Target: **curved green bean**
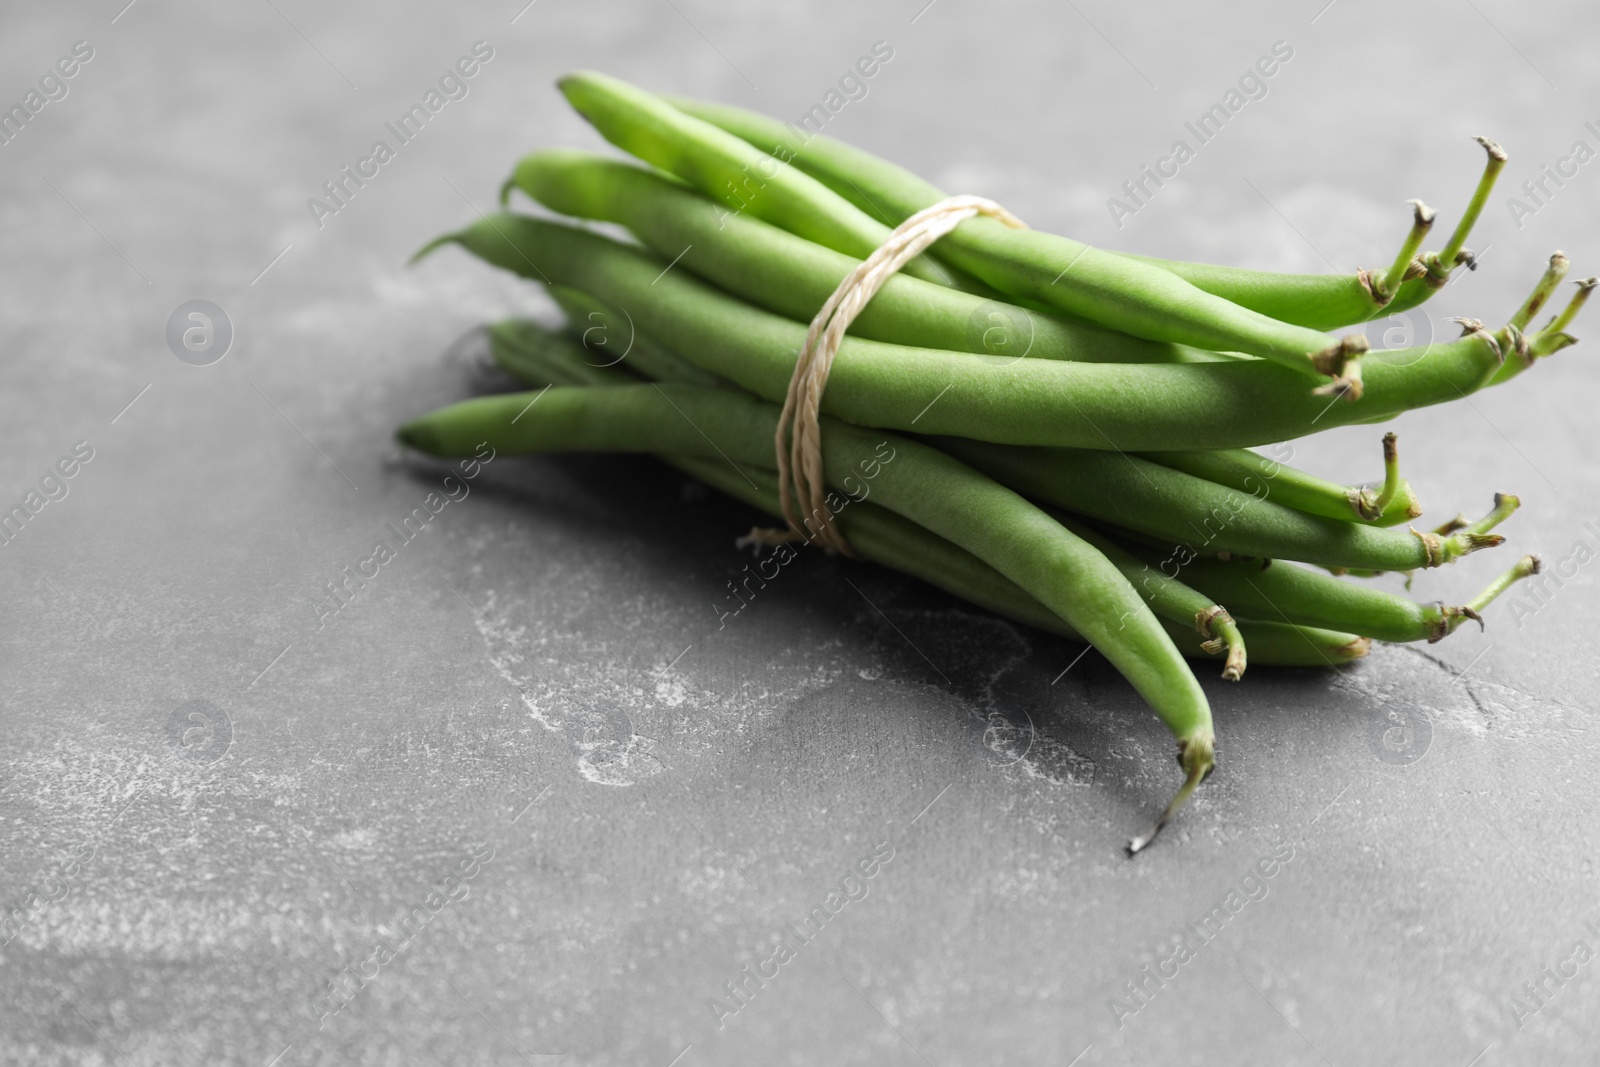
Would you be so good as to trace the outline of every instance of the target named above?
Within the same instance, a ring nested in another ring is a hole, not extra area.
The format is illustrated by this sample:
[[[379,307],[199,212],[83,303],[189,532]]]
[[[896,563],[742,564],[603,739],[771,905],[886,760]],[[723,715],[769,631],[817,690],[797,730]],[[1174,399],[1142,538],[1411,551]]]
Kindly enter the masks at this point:
[[[1074,642],[1087,643],[1074,629],[1025,590],[970,553],[890,511],[864,500],[841,511],[836,518],[854,552],[863,558],[917,578],[991,612]],[[1366,656],[1371,641],[1354,634],[1270,621],[1240,620],[1232,624],[1253,663],[1259,666],[1319,667],[1336,665]],[[781,518],[775,473],[750,467],[741,474],[722,461],[666,455],[658,457],[722,492]],[[1186,658],[1215,660],[1217,639],[1203,635],[1191,621],[1160,616],[1161,624]]]
[[[588,70],[563,76],[557,84],[571,105],[609,141],[640,159],[676,175],[739,214],[747,211],[826,247],[864,258],[884,242],[891,230],[820,183],[792,166],[782,153],[764,153],[743,140],[670,106],[658,97],[613,77]],[[957,285],[958,279],[923,256],[905,266],[907,274],[944,285]]]

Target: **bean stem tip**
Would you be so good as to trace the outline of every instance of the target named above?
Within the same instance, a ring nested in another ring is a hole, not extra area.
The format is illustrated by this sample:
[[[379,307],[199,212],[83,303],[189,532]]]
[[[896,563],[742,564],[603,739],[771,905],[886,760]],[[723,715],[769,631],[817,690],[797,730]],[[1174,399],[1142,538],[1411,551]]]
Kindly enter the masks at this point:
[[[1195,790],[1215,768],[1214,736],[1209,729],[1202,734],[1180,739],[1178,760],[1185,773],[1185,780],[1148,833],[1131,839],[1125,847],[1130,858],[1148,846],[1183,807]]]
[[[1428,641],[1433,644],[1453,632],[1466,618],[1478,622],[1481,631],[1486,627],[1481,612],[1515,583],[1540,572],[1542,564],[1538,556],[1525,555],[1510,568],[1499,576],[1464,606],[1456,607],[1440,607],[1440,617]]]
[[[442,246],[459,240],[458,235],[452,233],[440,236],[424,245],[407,260],[407,265],[413,265]]]

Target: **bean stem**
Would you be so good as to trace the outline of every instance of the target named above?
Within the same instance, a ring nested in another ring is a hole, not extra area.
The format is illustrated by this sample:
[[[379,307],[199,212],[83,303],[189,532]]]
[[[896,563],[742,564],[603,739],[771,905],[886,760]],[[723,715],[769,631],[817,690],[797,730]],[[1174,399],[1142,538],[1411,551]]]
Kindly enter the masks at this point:
[[[1431,286],[1436,289],[1444,284],[1455,267],[1464,261],[1471,268],[1475,265],[1468,252],[1463,260],[1465,242],[1488,200],[1497,179],[1507,163],[1508,155],[1498,144],[1480,135],[1474,138],[1487,152],[1487,163],[1473,195],[1444,248],[1437,254],[1426,258]]]
[[[1363,489],[1354,494],[1350,502],[1359,516],[1369,521],[1377,521],[1388,513],[1394,503],[1404,497],[1408,498],[1405,510],[1409,519],[1421,516],[1421,508],[1412,494],[1409,484],[1400,475],[1397,434],[1391,431],[1385,434],[1382,440],[1384,458],[1385,478],[1376,495],[1372,495],[1370,490]]]
[[[1577,290],[1565,308],[1544,327],[1541,333],[1563,333],[1573,319],[1587,302],[1596,286],[1600,284],[1600,277],[1590,277],[1576,281]]]
[[[1378,297],[1386,304],[1390,302],[1404,280],[1410,277],[1420,276],[1422,268],[1416,261],[1418,252],[1435,220],[1435,213],[1420,200],[1409,201],[1413,208],[1413,224],[1391,267],[1378,284]],[[1418,273],[1413,273],[1414,267]]]
[[[1379,526],[1392,526],[1417,518],[1423,512],[1408,482],[1400,476],[1396,435],[1391,433],[1384,436],[1385,478],[1380,490],[1340,485],[1245,449],[1199,452],[1170,451],[1141,453],[1144,458],[1224,486],[1312,514],[1345,521],[1360,521]]]
[[[1524,303],[1509,321],[1509,325],[1520,331],[1525,331],[1533,318],[1556,290],[1569,267],[1569,261],[1564,253],[1557,251],[1551,255],[1548,266],[1539,283]]]

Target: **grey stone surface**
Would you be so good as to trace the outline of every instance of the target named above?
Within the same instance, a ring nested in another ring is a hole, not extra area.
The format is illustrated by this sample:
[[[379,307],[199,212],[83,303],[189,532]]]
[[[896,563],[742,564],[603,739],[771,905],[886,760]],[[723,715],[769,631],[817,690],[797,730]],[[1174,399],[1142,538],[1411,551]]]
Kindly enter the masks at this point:
[[[1600,264],[1596,163],[1588,163],[1516,226],[1506,196],[1584,141],[1599,149],[1593,9],[1577,3],[1519,5],[1193,4],[1169,12],[1109,4],[536,3],[176,5],[8,7],[0,101],[9,107],[80,39],[94,55],[0,154],[5,361],[0,366],[0,502],[10,507],[81,440],[94,456],[0,553],[0,903],[15,911],[0,951],[0,1062],[22,1064],[1121,1064],[1592,1063],[1599,965],[1573,953],[1596,948],[1595,570],[1579,566],[1537,612],[1499,605],[1488,628],[1424,649],[1384,647],[1342,673],[1256,670],[1238,687],[1210,678],[1224,767],[1160,844],[1133,864],[1119,850],[1175,785],[1167,733],[1098,656],[1013,628],[890,573],[805,557],[720,630],[713,605],[744,562],[731,542],[753,516],[642,459],[497,460],[334,614],[315,606],[447,473],[400,462],[388,434],[401,419],[475,389],[464,332],[496,315],[547,308],[538,293],[452,253],[406,268],[418,244],[488,208],[513,158],[535,145],[599,143],[550,86],[562,70],[592,65],[655,86],[799,116],[879,39],[895,56],[828,128],[958,189],[996,197],[1035,225],[1122,247],[1299,271],[1386,262],[1416,195],[1454,220],[1480,164],[1471,133],[1500,137],[1514,161],[1474,240],[1484,267],[1441,294],[1420,329],[1456,313],[1503,320],[1558,246],[1584,275]],[[1505,388],[1398,420],[1409,474],[1438,518],[1520,492],[1510,548],[1417,580],[1419,597],[1459,599],[1524,550],[1557,560],[1597,534],[1594,356],[1582,345]],[[305,203],[480,39],[495,50],[469,88],[319,229]],[[1294,57],[1118,232],[1105,203],[1281,39]],[[707,1007],[870,856],[893,853],[735,1014]],[[196,298],[223,307],[235,333],[227,355],[201,368],[168,350],[168,315]],[[1374,476],[1377,432],[1363,428],[1296,442],[1296,462],[1343,480]],[[371,975],[347,1009],[322,1019],[316,997],[346,965]],[[1408,723],[1421,759],[1396,763],[1373,738]],[[1209,938],[1196,928],[1236,890],[1252,897]],[[1149,1003],[1120,1021],[1110,1002],[1142,979]],[[1185,939],[1193,951],[1168,981],[1143,980]],[[1537,1013],[1512,1011],[1548,967]]]

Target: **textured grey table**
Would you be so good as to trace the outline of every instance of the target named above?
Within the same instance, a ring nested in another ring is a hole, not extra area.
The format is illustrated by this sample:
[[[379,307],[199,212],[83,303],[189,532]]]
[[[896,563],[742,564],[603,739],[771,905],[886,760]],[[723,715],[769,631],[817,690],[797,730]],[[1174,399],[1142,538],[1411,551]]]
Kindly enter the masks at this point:
[[[897,576],[805,557],[719,629],[715,605],[745,562],[731,542],[753,516],[642,460],[494,461],[334,612],[328,594],[447,473],[401,462],[388,436],[401,419],[476,389],[464,333],[495,316],[546,310],[542,295],[451,252],[405,268],[420,242],[487,209],[514,156],[538,144],[598,144],[550,85],[581,65],[798,118],[880,40],[894,55],[828,127],[957,189],[995,196],[1033,224],[1120,247],[1306,271],[1386,263],[1416,195],[1454,221],[1481,161],[1471,133],[1503,139],[1514,161],[1473,242],[1484,263],[1410,324],[1424,332],[1454,313],[1502,321],[1559,245],[1581,275],[1600,268],[1599,163],[1587,163],[1515,219],[1506,197],[1596,135],[1595,14],[1582,4],[1381,5],[1360,0],[1148,9],[1110,4],[570,2],[322,6],[297,0],[213,6],[103,0],[7,9],[0,104],[16,103],[80,40],[94,52],[0,151],[5,358],[0,370],[0,504],[20,502],[79,441],[94,453],[1,551],[0,1063],[674,1064],[1593,1063],[1600,913],[1596,897],[1595,568],[1574,563],[1564,581],[1433,648],[1385,648],[1343,673],[1255,672],[1237,688],[1210,678],[1225,763],[1167,838],[1134,864],[1119,852],[1175,784],[1167,733],[1096,655],[1008,626]],[[1418,578],[1419,596],[1459,599],[1524,550],[1556,560],[1597,544],[1594,354],[1582,346],[1506,388],[1399,420],[1408,471],[1436,517],[1485,508],[1497,488],[1523,495],[1510,549]],[[466,87],[319,228],[306,204],[481,39],[494,51]],[[1293,55],[1119,232],[1105,204],[1280,41]],[[174,308],[196,298],[222,306],[236,334],[226,358],[202,368],[175,359],[162,333]],[[1295,462],[1349,481],[1376,473],[1375,430],[1298,441]]]

